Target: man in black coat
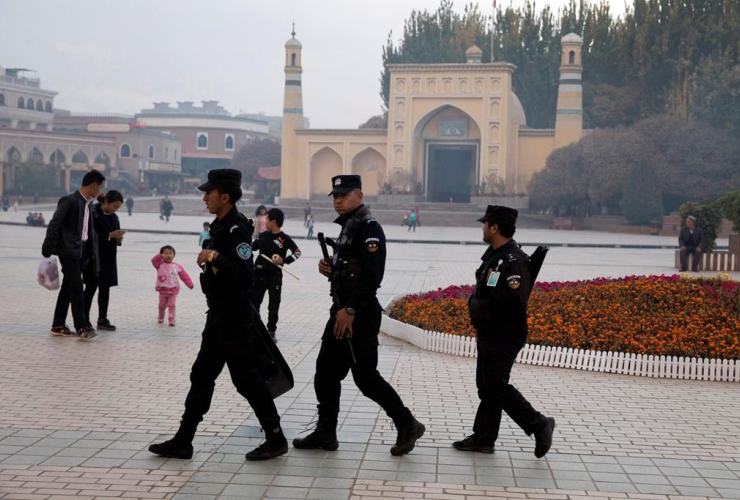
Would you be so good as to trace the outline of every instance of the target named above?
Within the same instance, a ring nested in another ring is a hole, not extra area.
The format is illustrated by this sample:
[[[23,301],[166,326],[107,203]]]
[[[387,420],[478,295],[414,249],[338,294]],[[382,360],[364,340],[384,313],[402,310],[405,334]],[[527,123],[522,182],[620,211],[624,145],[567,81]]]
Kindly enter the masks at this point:
[[[287,442],[280,425],[280,419],[266,382],[260,376],[255,352],[256,332],[252,322],[250,294],[254,278],[253,252],[251,247],[253,230],[253,224],[236,209],[235,204],[241,197],[241,173],[233,169],[219,169],[209,171],[207,182],[198,188],[205,193],[203,199],[210,213],[218,216],[211,224],[209,246],[198,254],[197,263],[205,271],[199,276],[208,306],[207,318],[200,349],[190,374],[191,386],[185,402],[185,409],[179,429],[173,439],[149,446],[151,452],[164,457],[192,459],[193,449],[192,442],[198,425],[210,408],[216,380],[224,366],[228,366],[232,381],[238,392],[247,399],[265,433],[266,442],[245,455],[247,460],[262,460],[275,458],[288,452]]]
[[[319,263],[319,272],[330,279],[334,302],[324,331],[316,365],[314,386],[318,402],[318,422],[316,430],[303,438],[296,438],[293,442],[294,448],[335,450],[339,447],[336,432],[340,405],[341,383],[350,371],[357,386],[364,396],[379,404],[394,422],[398,432],[396,444],[389,449],[392,455],[399,456],[410,452],[425,431],[424,425],[417,421],[393,388],[378,371],[378,336],[383,310],[376,296],[384,275],[386,255],[386,241],[382,227],[372,216],[363,203],[361,177],[357,175],[341,175],[333,177],[331,195],[334,199],[334,207],[339,216],[334,222],[342,227],[331,264],[322,259]]]
[[[478,351],[476,379],[480,401],[473,428],[474,434],[454,443],[457,450],[493,453],[499,430],[503,411],[530,436],[534,434],[536,442],[535,456],[540,459],[550,450],[556,420],[539,413],[509,381],[511,370],[519,352],[526,343],[527,333],[527,305],[532,286],[530,260],[513,239],[518,211],[508,207],[489,205],[485,214],[478,222],[483,222],[483,240],[490,245],[482,257],[483,262],[476,272],[476,286],[469,300],[469,311],[471,322],[476,330]]]
[[[701,264],[702,255],[706,248],[706,242],[701,228],[696,225],[696,219],[693,215],[689,215],[685,222],[685,226],[681,229],[679,237],[680,255],[680,272],[687,272],[688,258],[689,253],[693,256],[692,263],[692,272],[698,272]]]
[[[97,333],[89,325],[86,317],[83,290],[83,272],[90,266],[93,275],[97,274],[99,263],[95,229],[90,206],[97,196],[106,179],[98,170],[92,170],[85,174],[80,189],[60,199],[56,210],[48,225],[45,239],[42,246],[42,255],[47,258],[57,254],[61,265],[63,276],[50,333],[56,336],[76,336],[78,340],[85,341],[93,339]],[[71,332],[64,322],[71,303],[75,332]]]

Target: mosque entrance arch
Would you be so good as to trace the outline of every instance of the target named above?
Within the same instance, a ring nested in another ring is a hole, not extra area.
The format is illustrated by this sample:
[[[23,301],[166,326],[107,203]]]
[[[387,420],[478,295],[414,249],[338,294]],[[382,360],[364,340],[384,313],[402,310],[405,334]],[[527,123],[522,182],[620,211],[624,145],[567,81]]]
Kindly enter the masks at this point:
[[[426,114],[416,125],[412,136],[417,145],[416,151],[421,155],[421,179],[427,201],[438,202],[469,203],[479,176],[481,134],[479,124],[467,113],[454,105],[442,105]]]

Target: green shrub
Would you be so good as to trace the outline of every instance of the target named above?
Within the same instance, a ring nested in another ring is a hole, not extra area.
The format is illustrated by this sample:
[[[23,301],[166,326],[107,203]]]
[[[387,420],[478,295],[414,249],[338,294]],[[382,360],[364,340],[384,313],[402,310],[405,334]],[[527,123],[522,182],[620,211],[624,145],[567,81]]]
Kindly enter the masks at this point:
[[[649,225],[652,220],[661,219],[663,215],[661,184],[655,169],[650,164],[638,164],[631,171],[626,181],[620,205],[622,213],[630,224],[641,225]]]
[[[724,217],[728,218],[733,223],[733,232],[740,235],[740,190],[736,190],[727,193],[717,200],[722,210]]]
[[[682,221],[682,226],[685,225],[685,220],[689,215],[693,215],[697,220],[696,225],[701,228],[707,241],[707,251],[713,251],[716,247],[716,241],[722,221],[722,210],[718,202],[707,199],[701,203],[695,202],[687,202],[680,206],[679,211]]]

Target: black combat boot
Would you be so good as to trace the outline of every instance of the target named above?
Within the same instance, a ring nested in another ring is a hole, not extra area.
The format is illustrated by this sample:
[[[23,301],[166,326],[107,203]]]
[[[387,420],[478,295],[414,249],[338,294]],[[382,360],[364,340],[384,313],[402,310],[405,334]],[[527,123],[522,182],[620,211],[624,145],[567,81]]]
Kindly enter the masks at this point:
[[[425,426],[416,420],[406,407],[403,414],[395,423],[398,430],[398,434],[396,444],[392,446],[390,451],[393,456],[400,456],[409,453],[415,446],[416,441],[423,436],[425,430]]]
[[[551,447],[555,426],[555,419],[551,417],[546,417],[547,422],[544,427],[534,434],[536,442],[535,453],[536,458],[541,458],[545,456]]]
[[[251,461],[256,461],[272,459],[285,454],[288,452],[288,443],[281,429],[278,427],[276,431],[266,436],[266,441],[256,448],[246,454],[246,460]]]
[[[302,438],[295,438],[293,441],[294,448],[301,449],[321,449],[329,451],[333,451],[337,450],[339,445],[336,434],[337,420],[332,421],[325,419],[319,418],[316,428],[312,433]]]
[[[492,439],[487,439],[475,433],[464,438],[463,440],[454,442],[453,447],[461,451],[475,451],[489,454],[494,453],[495,447],[494,443]]]
[[[193,455],[193,447],[191,443],[186,441],[181,441],[176,438],[174,438],[167,441],[150,445],[149,450],[150,452],[162,457],[184,459],[191,459]]]

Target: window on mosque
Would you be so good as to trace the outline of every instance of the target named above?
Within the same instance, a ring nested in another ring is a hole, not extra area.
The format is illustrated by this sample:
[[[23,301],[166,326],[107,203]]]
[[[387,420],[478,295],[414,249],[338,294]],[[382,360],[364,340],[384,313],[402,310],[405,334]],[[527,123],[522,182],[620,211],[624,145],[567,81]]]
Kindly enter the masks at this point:
[[[155,155],[155,149],[153,145],[150,145],[148,151],[148,155],[149,159],[154,159]]]
[[[36,104],[36,109],[39,111],[43,111],[44,107],[43,106],[43,102],[39,99]]]
[[[570,51],[569,54],[569,64],[575,64],[575,51]]]
[[[18,108],[23,109],[25,108],[25,102],[23,97],[19,97],[17,102]]]
[[[129,145],[125,143],[121,145],[120,150],[120,157],[125,158],[131,157],[131,149]]]
[[[200,149],[208,149],[208,137],[207,133],[199,133],[197,137],[197,148]]]
[[[228,150],[233,150],[234,148],[234,136],[232,135],[227,135],[225,141],[225,149]]]
[[[4,94],[0,93],[0,106],[5,106],[6,102],[5,103],[5,98]]]
[[[52,105],[50,101],[47,101],[45,107],[45,111],[49,113],[53,112],[52,111]]]

